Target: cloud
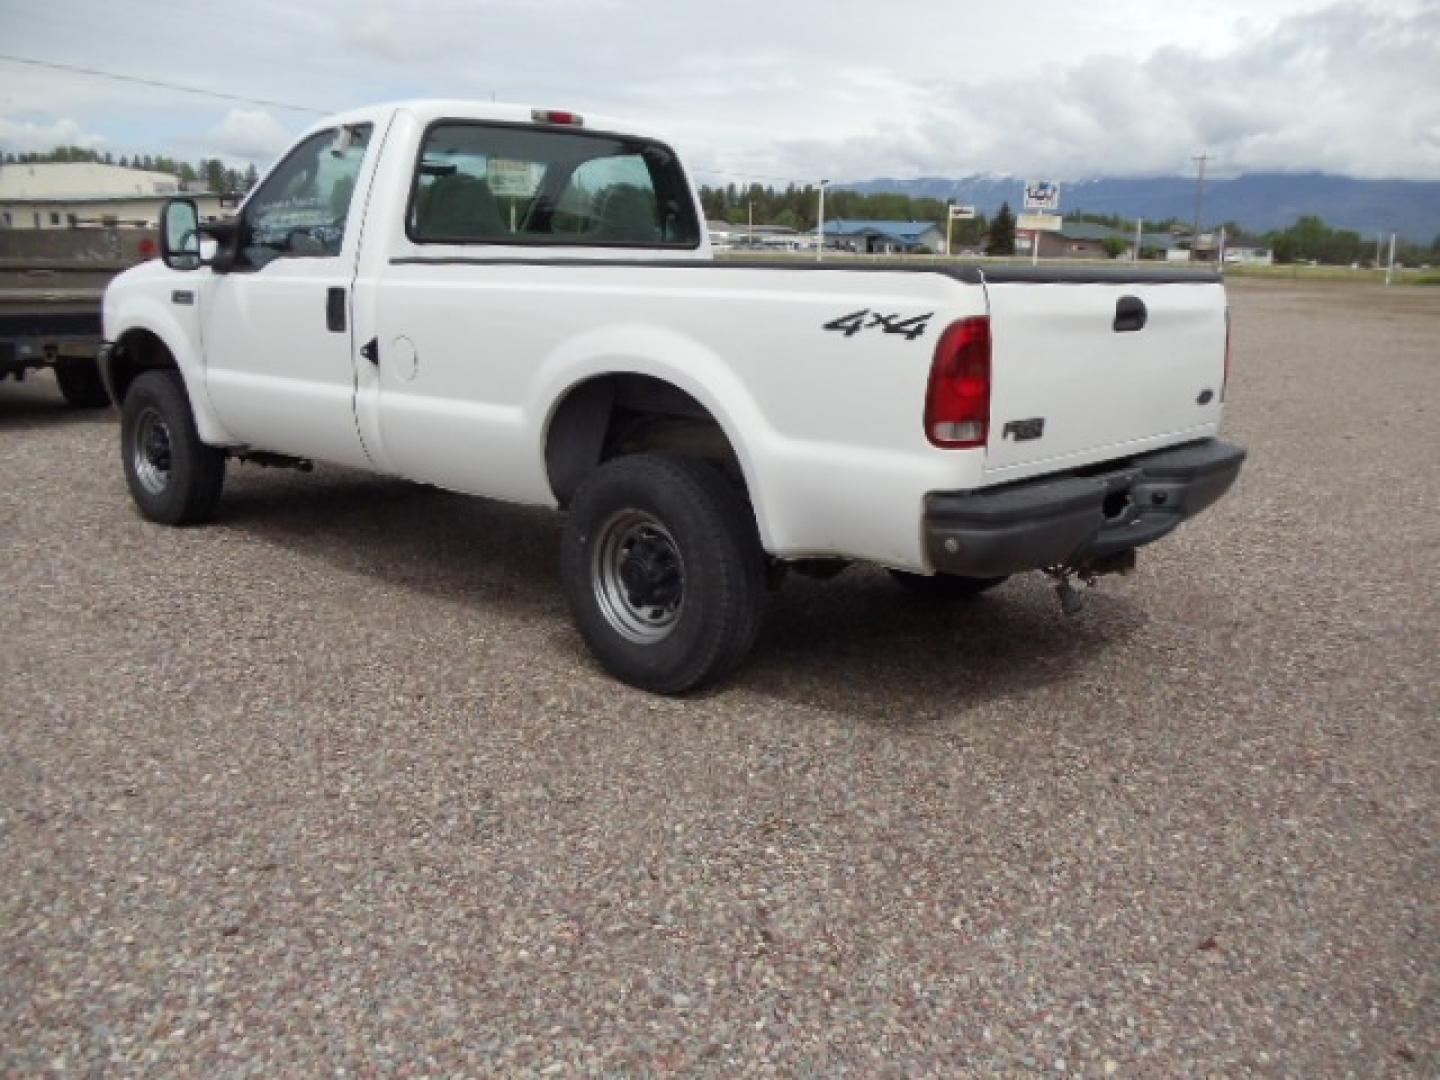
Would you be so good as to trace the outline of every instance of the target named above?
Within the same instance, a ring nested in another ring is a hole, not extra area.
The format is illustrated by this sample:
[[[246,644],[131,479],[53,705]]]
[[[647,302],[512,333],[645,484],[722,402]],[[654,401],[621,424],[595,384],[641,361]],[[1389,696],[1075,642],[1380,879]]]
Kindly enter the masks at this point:
[[[72,0],[62,21],[45,9],[15,25],[5,48],[19,55],[50,56],[63,31],[68,62],[324,110],[411,96],[491,98],[628,118],[672,138],[694,166],[751,178],[862,179],[877,176],[1047,172],[1062,178],[1189,171],[1191,155],[1207,151],[1218,173],[1283,169],[1440,178],[1440,101],[1435,72],[1440,51],[1440,4],[1433,0],[1208,0],[1204,5],[1117,0],[1081,8],[1069,0],[1028,0],[1022,13],[1008,0],[887,0],[884,12],[859,0],[730,0],[721,8],[664,0],[425,0],[312,0],[298,8],[287,0],[251,0],[244,18],[226,26],[227,49],[197,54],[138,27],[112,0]],[[126,150],[205,152],[260,163],[277,153],[308,118],[259,107],[231,108],[191,95],[30,68],[6,69],[0,85],[0,113],[27,118],[68,117]],[[178,59],[156,67],[138,58],[172,55]]]
[[[936,84],[928,95],[909,95],[907,112],[845,139],[789,139],[775,149],[781,170],[818,162],[831,174],[865,178],[886,165],[900,175],[961,174],[986,171],[1046,173],[1066,177],[1184,172],[1197,152],[1209,153],[1216,172],[1321,170],[1363,176],[1440,177],[1440,95],[1434,92],[1440,45],[1440,8],[1428,4],[1407,12],[1378,7],[1340,5],[1283,19],[1271,32],[1255,36],[1218,55],[1176,46],[1157,50],[1139,62],[1120,56],[1092,56],[1054,72],[1049,78]]]
[[[89,149],[101,148],[107,141],[104,136],[85,131],[77,121],[67,118],[44,124],[0,116],[0,148],[7,152],[34,152],[47,151],[59,146],[77,146]]]
[[[241,159],[258,164],[269,162],[292,142],[293,134],[266,109],[231,108],[215,128],[211,130],[205,140],[207,145],[222,156]]]

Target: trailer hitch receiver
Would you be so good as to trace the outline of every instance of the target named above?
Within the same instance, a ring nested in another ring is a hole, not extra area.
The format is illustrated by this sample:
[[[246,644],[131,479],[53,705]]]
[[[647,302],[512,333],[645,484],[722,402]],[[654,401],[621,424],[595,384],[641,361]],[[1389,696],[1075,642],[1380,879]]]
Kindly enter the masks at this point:
[[[1045,568],[1044,572],[1054,580],[1057,597],[1063,613],[1068,616],[1076,615],[1085,608],[1086,593],[1074,585],[1078,580],[1087,588],[1095,587],[1099,577],[1109,574],[1127,574],[1134,571],[1136,563],[1136,553],[1133,548],[1095,559]]]

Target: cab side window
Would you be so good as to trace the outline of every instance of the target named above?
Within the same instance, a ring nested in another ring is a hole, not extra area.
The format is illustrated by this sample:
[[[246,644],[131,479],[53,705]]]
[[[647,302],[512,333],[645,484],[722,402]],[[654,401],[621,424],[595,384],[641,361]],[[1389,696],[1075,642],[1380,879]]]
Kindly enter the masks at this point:
[[[357,124],[315,133],[295,148],[266,180],[245,206],[241,253],[244,264],[257,269],[280,257],[338,257],[342,247],[356,184],[370,140],[372,124]]]

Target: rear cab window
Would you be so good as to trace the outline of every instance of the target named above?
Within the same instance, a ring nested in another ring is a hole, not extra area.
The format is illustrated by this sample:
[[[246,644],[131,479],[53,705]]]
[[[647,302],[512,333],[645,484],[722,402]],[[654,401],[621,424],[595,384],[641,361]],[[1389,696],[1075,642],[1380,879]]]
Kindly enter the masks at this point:
[[[407,236],[418,244],[480,244],[664,248],[695,249],[700,243],[699,225],[690,191],[675,153],[656,141],[575,129],[551,130],[489,122],[439,121],[427,127],[412,183],[406,221]]]

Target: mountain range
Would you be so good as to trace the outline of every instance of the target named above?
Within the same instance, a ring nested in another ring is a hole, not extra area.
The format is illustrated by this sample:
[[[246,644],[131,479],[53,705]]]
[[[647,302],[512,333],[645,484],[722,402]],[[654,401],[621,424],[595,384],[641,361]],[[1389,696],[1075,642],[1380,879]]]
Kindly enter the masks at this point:
[[[1288,227],[1301,215],[1317,215],[1332,227],[1354,229],[1367,238],[1394,231],[1411,243],[1427,245],[1440,234],[1440,181],[1361,179],[1321,173],[1257,173],[1206,180],[1202,227],[1233,220],[1255,233]],[[1196,178],[1174,177],[1114,177],[1061,182],[1061,212],[1091,212],[1158,220],[1174,217],[1189,223],[1195,215]],[[979,211],[991,216],[1005,200],[1018,212],[1023,196],[1023,180],[1008,176],[980,175],[958,179],[930,177],[905,180],[882,178],[834,186],[864,193],[896,193],[976,206]]]

